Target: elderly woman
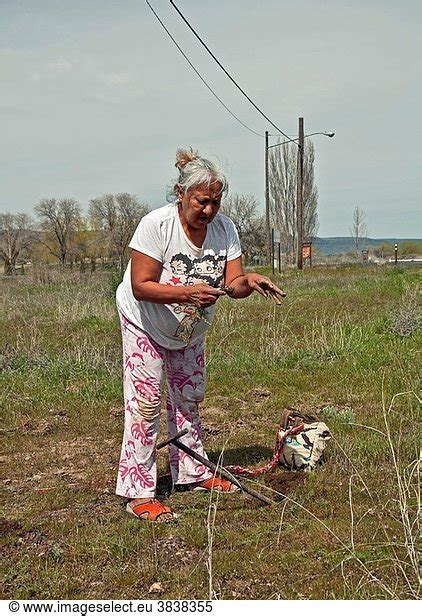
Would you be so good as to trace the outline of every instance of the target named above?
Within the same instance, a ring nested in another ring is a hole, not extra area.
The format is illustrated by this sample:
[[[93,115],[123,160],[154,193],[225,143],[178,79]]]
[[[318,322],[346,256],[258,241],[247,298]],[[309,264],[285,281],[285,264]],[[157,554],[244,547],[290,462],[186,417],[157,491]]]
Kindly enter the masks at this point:
[[[180,440],[204,457],[198,408],[204,397],[205,380],[204,335],[214,317],[217,299],[225,294],[228,286],[232,298],[245,298],[255,291],[265,296],[278,290],[267,277],[254,273],[243,274],[241,258],[241,248],[236,228],[231,220],[219,212],[222,197],[228,190],[227,178],[215,164],[191,151],[178,150],[176,165],[180,174],[173,190],[174,202],[151,212],[142,218],[129,245],[133,252],[123,279],[117,291],[117,305],[121,322],[124,362],[125,427],[116,490],[118,495],[128,498],[127,511],[141,519],[165,522],[173,517],[171,510],[156,499],[156,446],[163,379],[167,380],[166,405],[169,437],[187,427],[188,433]],[[234,484],[216,477],[205,467],[170,444],[169,453],[172,480],[176,489],[217,490],[229,493],[238,490]]]

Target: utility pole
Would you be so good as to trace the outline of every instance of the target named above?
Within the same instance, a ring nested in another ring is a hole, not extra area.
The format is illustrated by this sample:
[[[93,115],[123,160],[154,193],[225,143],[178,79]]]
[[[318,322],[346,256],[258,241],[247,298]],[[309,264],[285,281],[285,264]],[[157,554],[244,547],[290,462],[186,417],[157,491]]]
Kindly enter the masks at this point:
[[[303,171],[304,149],[304,120],[301,116],[299,119],[299,133],[298,146],[297,169],[297,191],[296,208],[297,230],[297,266],[301,271],[303,268],[302,252],[303,236]]]
[[[265,208],[266,230],[266,252],[267,264],[270,264],[271,256],[272,252],[271,247],[271,239],[270,216],[269,191],[269,174],[268,151],[268,138],[269,134],[268,131],[265,131]]]

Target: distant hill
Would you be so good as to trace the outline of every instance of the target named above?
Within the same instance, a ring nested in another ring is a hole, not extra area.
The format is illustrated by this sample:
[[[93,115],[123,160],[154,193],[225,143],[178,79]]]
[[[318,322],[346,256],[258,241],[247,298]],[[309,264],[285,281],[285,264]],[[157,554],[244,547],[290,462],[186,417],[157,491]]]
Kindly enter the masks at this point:
[[[347,237],[342,237],[314,238],[313,243],[313,247],[325,255],[335,255],[350,252],[354,250],[353,238],[345,236]],[[375,239],[369,238],[365,238],[364,243],[365,248],[372,246],[376,246],[384,243],[397,244],[408,241],[415,242],[422,242],[422,239],[394,238],[379,238]]]

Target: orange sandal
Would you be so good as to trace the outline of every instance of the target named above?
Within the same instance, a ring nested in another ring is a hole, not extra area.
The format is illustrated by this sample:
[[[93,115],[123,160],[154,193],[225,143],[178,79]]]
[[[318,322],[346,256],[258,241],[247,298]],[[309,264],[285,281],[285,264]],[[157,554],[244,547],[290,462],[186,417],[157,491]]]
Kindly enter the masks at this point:
[[[168,520],[163,521],[167,523],[175,520],[175,514],[172,512],[170,507],[164,505],[156,499],[152,497],[149,501],[132,506],[131,506],[129,501],[126,507],[127,512],[133,515],[139,519],[153,522],[157,522],[162,514],[171,514],[172,518]]]
[[[196,484],[193,488],[194,491],[209,491],[214,490],[215,492],[234,493],[239,491],[239,487],[227,480],[217,477],[213,477],[198,484]]]

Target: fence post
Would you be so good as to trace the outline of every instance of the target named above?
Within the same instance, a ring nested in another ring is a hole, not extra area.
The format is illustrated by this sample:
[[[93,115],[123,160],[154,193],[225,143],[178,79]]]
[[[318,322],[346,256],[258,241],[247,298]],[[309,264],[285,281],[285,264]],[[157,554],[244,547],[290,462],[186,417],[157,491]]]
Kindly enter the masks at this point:
[[[271,256],[272,274],[274,274],[275,273],[274,266],[275,251],[274,250],[274,228],[272,228],[271,231],[271,248],[270,252]]]

